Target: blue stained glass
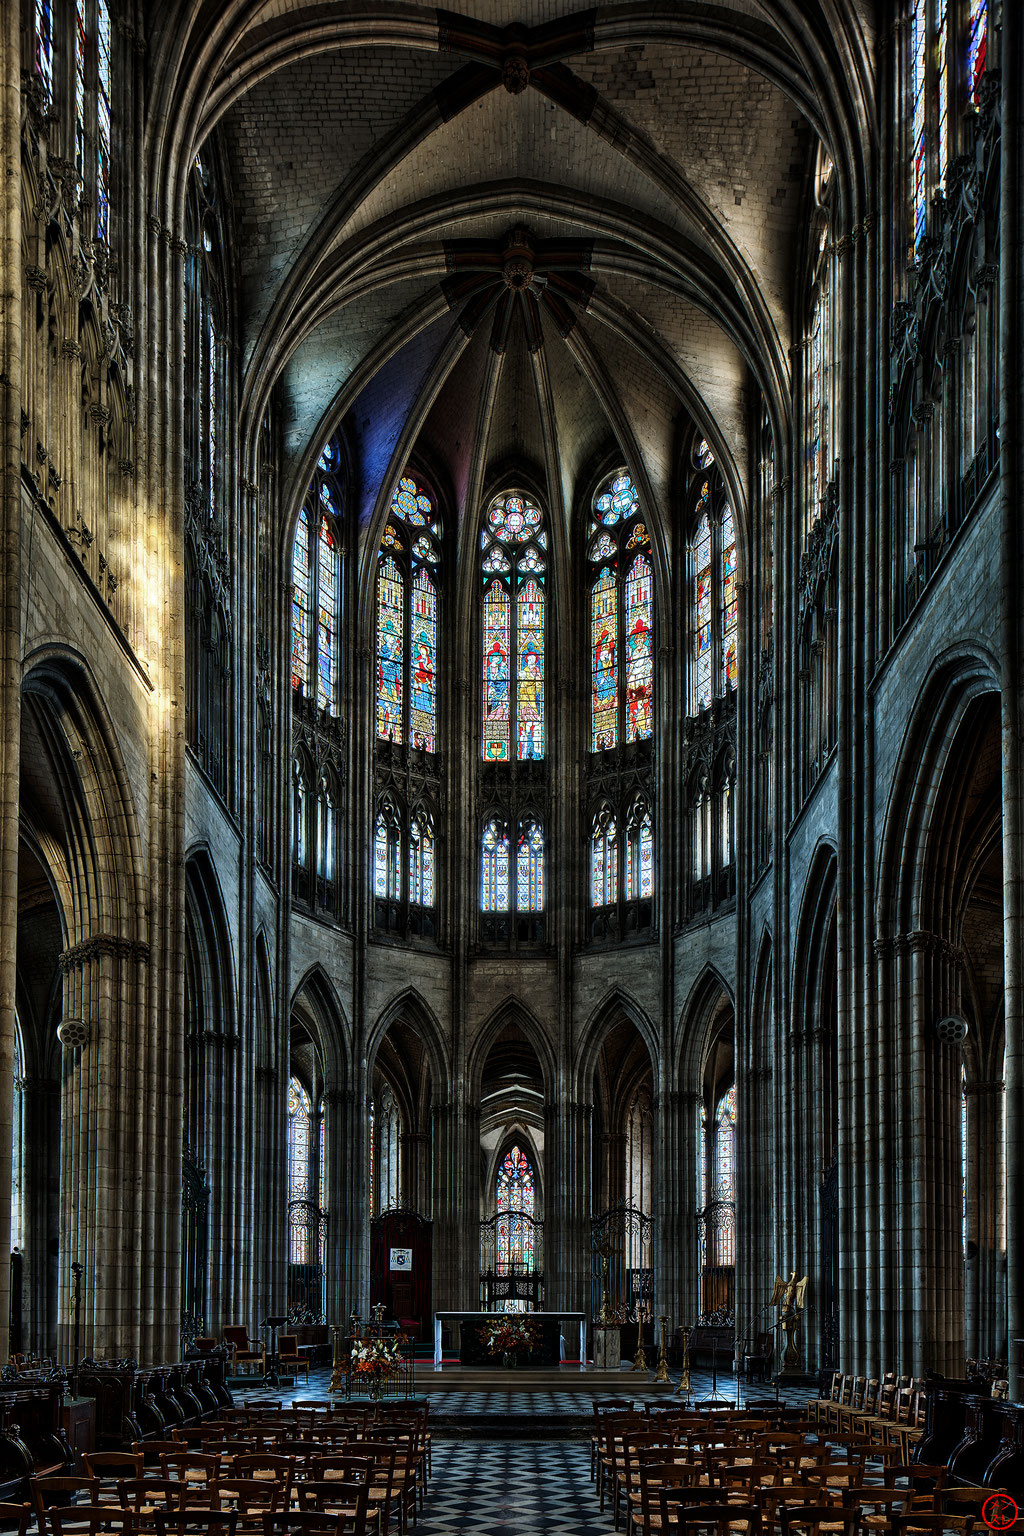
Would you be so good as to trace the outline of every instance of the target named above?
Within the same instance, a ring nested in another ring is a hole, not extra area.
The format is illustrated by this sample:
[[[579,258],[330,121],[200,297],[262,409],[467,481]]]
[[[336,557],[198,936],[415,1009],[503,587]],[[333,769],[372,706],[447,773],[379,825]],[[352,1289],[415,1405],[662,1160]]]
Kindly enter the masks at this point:
[[[497,1213],[495,1271],[501,1275],[512,1271],[531,1272],[534,1267],[533,1222],[522,1218],[533,1218],[535,1207],[534,1173],[527,1155],[516,1145],[506,1155],[499,1170],[495,1191]]]
[[[335,627],[338,602],[338,565],[336,544],[326,519],[322,518],[320,526],[318,544],[317,647],[317,707],[333,713],[337,713],[336,682],[337,665]]]
[[[107,0],[97,0],[97,39],[98,43],[97,94],[97,237],[106,243],[109,236],[109,177],[111,134],[111,28]]]
[[[378,738],[401,744],[403,740],[402,702],[402,670],[404,627],[404,582],[402,574],[393,557],[389,553],[381,563],[378,575],[376,730]]]
[[[410,692],[410,735],[413,746],[431,752],[435,751],[436,695],[437,602],[435,587],[426,572],[418,568],[413,581],[412,646]]]
[[[500,580],[494,579],[485,592],[483,622],[483,758],[489,761],[507,761],[509,757],[509,725],[510,721],[509,668],[511,606],[508,591]]]
[[[591,903],[593,907],[611,905],[617,900],[618,868],[618,850],[617,829],[614,817],[601,816],[596,823],[591,842]]]
[[[532,578],[522,585],[518,593],[517,636],[517,735],[519,760],[536,760],[544,757],[544,595],[542,586]]]
[[[35,69],[43,84],[48,98],[52,99],[53,83],[53,44],[52,5],[51,0],[36,0],[34,11],[35,54],[34,63]]]
[[[303,689],[307,682],[309,662],[309,627],[310,613],[309,522],[307,510],[304,506],[299,514],[293,549],[292,642],[292,686],[296,689]]]
[[[969,100],[974,104],[979,102],[981,80],[986,68],[988,0],[970,0],[967,60],[967,80]]]
[[[544,841],[542,829],[537,822],[526,822],[521,829],[517,852],[517,910],[521,912],[538,912],[544,909]]]
[[[510,847],[508,833],[497,820],[490,820],[484,831],[481,850],[481,907],[484,912],[508,912],[510,908]]]

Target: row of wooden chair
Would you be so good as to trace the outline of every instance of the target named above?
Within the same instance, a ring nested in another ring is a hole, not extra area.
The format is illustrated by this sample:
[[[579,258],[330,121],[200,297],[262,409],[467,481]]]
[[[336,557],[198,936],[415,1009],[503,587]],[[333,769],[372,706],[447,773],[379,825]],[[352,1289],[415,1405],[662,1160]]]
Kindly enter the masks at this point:
[[[925,1385],[922,1380],[889,1372],[877,1379],[834,1372],[827,1395],[809,1401],[808,1410],[815,1423],[831,1428],[859,1428],[868,1432],[882,1443],[898,1444],[908,1461],[913,1445],[923,1436],[926,1404]]]
[[[971,1530],[990,1489],[948,1487],[945,1467],[905,1466],[899,1448],[879,1444],[865,1431],[834,1429],[809,1420],[779,1428],[739,1411],[709,1415],[675,1412],[647,1416],[612,1400],[594,1405],[597,1427],[594,1466],[602,1508],[610,1490],[617,1529],[622,1506],[627,1510],[630,1536],[666,1536],[667,1529],[693,1529],[698,1514],[725,1530],[847,1530],[868,1533],[910,1528],[915,1522],[920,1529]],[[710,1505],[728,1507],[728,1517],[712,1512]]]

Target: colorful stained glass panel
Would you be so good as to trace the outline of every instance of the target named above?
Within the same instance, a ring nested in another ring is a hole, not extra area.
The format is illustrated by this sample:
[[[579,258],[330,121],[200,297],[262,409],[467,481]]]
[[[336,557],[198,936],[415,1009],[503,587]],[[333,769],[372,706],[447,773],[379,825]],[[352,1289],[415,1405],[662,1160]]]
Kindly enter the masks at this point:
[[[722,564],[722,626],[723,636],[722,659],[722,683],[723,691],[736,686],[737,678],[736,648],[737,636],[736,545],[731,507],[726,506],[721,522]]]
[[[107,0],[97,0],[97,237],[106,243],[109,236],[109,183],[111,140],[111,25]]]
[[[694,548],[694,605],[693,609],[695,688],[695,706],[698,711],[710,705],[712,693],[711,662],[712,654],[712,612],[713,608],[711,534],[709,520],[704,515],[699,522]]]
[[[591,589],[592,697],[592,731],[591,750],[601,750],[616,747],[618,739],[618,684],[617,661],[618,594],[614,571],[605,566]]]
[[[435,751],[436,709],[437,602],[436,590],[428,574],[422,569],[417,569],[412,583],[412,609],[410,675],[410,740],[414,747],[431,752]]]
[[[521,912],[538,912],[544,909],[544,842],[542,828],[535,822],[528,822],[521,829],[517,848],[516,901],[517,910]]]
[[[968,28],[967,79],[969,98],[974,105],[979,101],[981,80],[986,68],[988,4],[988,0],[970,0]]]
[[[337,712],[336,681],[336,640],[335,629],[338,600],[338,560],[336,544],[326,519],[321,519],[318,540],[317,647],[317,708],[329,710],[332,714]]]
[[[927,206],[926,112],[927,0],[915,0],[912,22],[911,43],[911,106],[912,142],[913,255],[917,256],[925,233]]]
[[[489,761],[507,761],[509,757],[510,695],[510,647],[511,605],[508,590],[500,580],[494,578],[485,592],[483,611],[483,759]]]
[[[484,912],[506,912],[510,910],[510,847],[508,834],[498,821],[492,820],[487,825],[483,834],[481,850],[481,907]]]
[[[45,89],[48,98],[52,98],[53,82],[53,45],[52,0],[35,0],[34,13],[35,70]]]
[[[653,726],[652,577],[650,563],[641,553],[635,559],[627,577],[625,588],[626,658],[626,741],[630,742],[650,738]]]
[[[376,732],[378,738],[400,744],[403,740],[402,697],[403,684],[402,673],[404,629],[404,583],[402,574],[393,557],[389,553],[380,563],[378,574],[377,601],[377,653]]]
[[[544,755],[544,589],[538,581],[530,579],[520,587],[517,600],[517,756],[520,761],[541,759]]]
[[[310,570],[309,523],[307,510],[304,506],[299,513],[293,549],[292,624],[292,687],[302,690],[307,684],[309,664],[310,616]]]

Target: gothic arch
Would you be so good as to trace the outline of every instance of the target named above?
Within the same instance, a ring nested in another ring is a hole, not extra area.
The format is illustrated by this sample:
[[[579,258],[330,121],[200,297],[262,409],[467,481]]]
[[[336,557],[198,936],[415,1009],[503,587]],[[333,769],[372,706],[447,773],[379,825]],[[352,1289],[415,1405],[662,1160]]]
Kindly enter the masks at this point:
[[[193,1028],[200,1034],[212,1032],[232,1037],[238,1033],[235,1005],[234,957],[220,882],[208,849],[204,846],[189,850],[185,862],[186,976],[192,1008]]]
[[[673,1059],[675,1063],[676,1085],[683,1091],[695,1091],[701,1079],[703,1061],[713,1034],[725,1009],[734,1014],[735,1004],[732,990],[716,967],[707,963],[694,982],[681,1012],[673,1044]]]
[[[835,849],[825,840],[821,840],[812,858],[797,919],[793,967],[794,988],[793,1015],[795,1028],[810,1030],[815,1027],[814,1020],[820,1017],[820,1006],[830,981],[834,1002],[835,980],[834,922],[837,897],[837,870]],[[830,952],[832,957],[831,976],[825,974]],[[832,951],[828,950],[830,929],[832,933]]]
[[[446,1103],[451,1091],[451,1076],[444,1035],[436,1016],[426,1001],[416,989],[409,987],[399,993],[386,1004],[369,1030],[365,1054],[367,1081],[371,1081],[381,1043],[393,1024],[404,1021],[418,1036],[423,1044],[430,1065],[435,1100]]]
[[[466,1077],[467,1094],[471,1102],[479,1102],[485,1065],[491,1049],[505,1027],[512,1024],[521,1031],[536,1055],[543,1075],[545,1103],[550,1104],[553,1100],[558,1080],[557,1060],[546,1031],[535,1014],[519,999],[507,999],[496,1007],[481,1025],[467,1054]]]
[[[591,1013],[581,1032],[577,1052],[578,1065],[575,1076],[575,1090],[581,1102],[589,1102],[600,1050],[609,1029],[621,1017],[633,1025],[647,1050],[655,1093],[658,1092],[663,1066],[657,1032],[648,1014],[623,988],[616,986],[611,989]]]
[[[522,1121],[516,1121],[504,1129],[494,1151],[488,1156],[485,1168],[481,1202],[483,1220],[495,1211],[497,1174],[506,1155],[515,1144],[525,1151],[533,1169],[536,1195],[535,1212],[539,1220],[544,1221],[546,1212],[544,1155],[537,1147],[533,1131]]]
[[[298,1015],[318,1048],[329,1090],[335,1091],[350,1085],[352,1050],[351,1031],[335,986],[318,961],[308,968],[293,991],[289,1006],[290,1019]]]

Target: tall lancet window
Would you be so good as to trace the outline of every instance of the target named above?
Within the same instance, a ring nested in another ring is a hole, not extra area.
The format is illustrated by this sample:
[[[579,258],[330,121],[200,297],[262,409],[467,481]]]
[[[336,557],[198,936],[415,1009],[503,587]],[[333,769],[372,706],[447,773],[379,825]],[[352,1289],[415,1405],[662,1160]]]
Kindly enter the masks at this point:
[[[733,514],[708,441],[698,435],[694,441],[691,459],[689,578],[689,714],[697,715],[710,706],[714,697],[728,696],[735,690],[738,678],[737,646],[738,624],[737,585],[737,549]]]
[[[601,751],[650,738],[653,732],[653,579],[649,536],[643,520],[637,492],[627,471],[621,470],[600,488],[594,498],[588,533],[591,698],[590,717],[590,750]]]
[[[324,1146],[324,1106],[322,1097],[318,1098],[315,1109],[307,1089],[296,1077],[289,1080],[287,1129],[288,1313],[319,1321],[323,1316],[326,1212],[323,1208],[325,1167]]]
[[[486,762],[535,761],[545,757],[546,579],[548,539],[542,512],[524,493],[514,492],[496,496],[487,510],[480,540],[480,567],[483,585],[482,626],[482,756]]]
[[[518,1145],[512,1145],[499,1166],[495,1191],[497,1217],[495,1273],[506,1274],[515,1270],[531,1272],[534,1267],[535,1174],[530,1159]]]
[[[324,446],[298,516],[292,556],[292,610],[291,679],[294,696],[310,701],[318,711],[336,717],[340,712],[340,667],[341,541],[343,506],[341,451],[336,437]]]
[[[401,1178],[400,1163],[403,1126],[400,1108],[390,1085],[384,1082],[370,1107],[370,1204],[372,1213],[377,1214],[401,1205]]]
[[[430,753],[437,751],[437,678],[439,646],[438,580],[441,557],[441,524],[431,496],[408,472],[401,478],[393,496],[378,558],[376,644],[376,738]]]
[[[287,1137],[288,1179],[288,1201],[290,1210],[298,1203],[312,1201],[315,1193],[311,1182],[312,1162],[312,1119],[309,1095],[299,1081],[292,1077],[289,1086]],[[309,1223],[290,1221],[289,1226],[289,1263],[305,1265],[311,1263]]]
[[[481,842],[481,909],[488,913],[507,913],[511,906],[510,841],[507,827],[499,818],[493,817],[485,825]]]
[[[720,1320],[732,1320],[735,1301],[735,1150],[736,1090],[733,1084],[718,1100],[709,1124],[705,1107],[701,1111],[701,1151],[698,1192],[700,1202],[698,1228],[699,1259],[702,1293],[701,1315],[705,1318],[716,1317]]]

